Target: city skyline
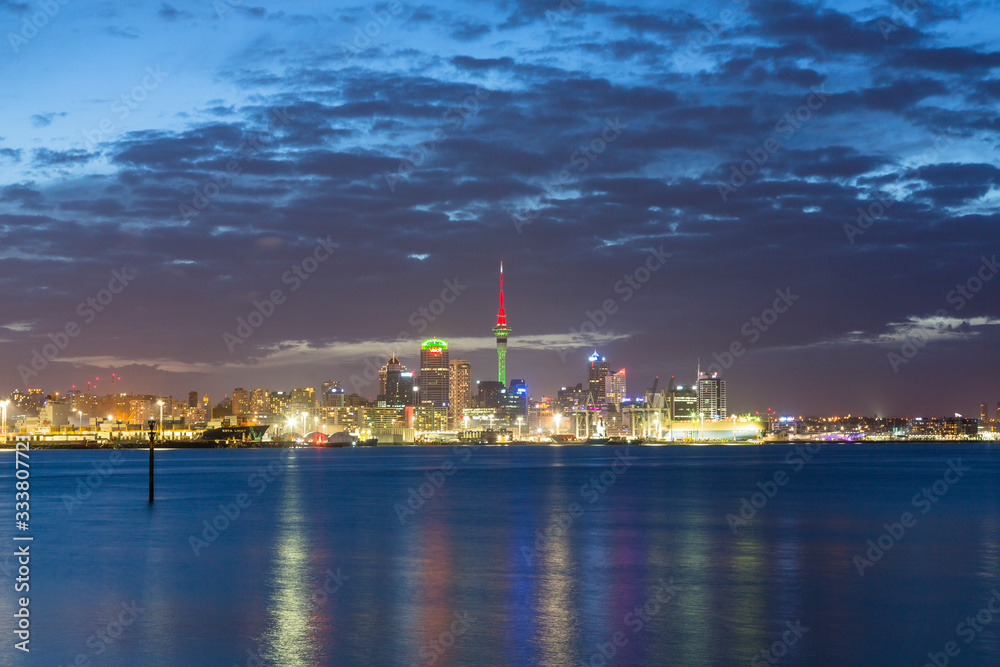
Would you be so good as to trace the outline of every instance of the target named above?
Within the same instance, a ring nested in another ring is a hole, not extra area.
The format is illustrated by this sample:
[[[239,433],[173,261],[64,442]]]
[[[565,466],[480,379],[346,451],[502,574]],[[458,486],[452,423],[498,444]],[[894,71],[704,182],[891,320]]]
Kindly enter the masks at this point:
[[[131,392],[152,389],[180,395],[194,385],[216,395],[242,385],[304,386],[357,374],[399,340],[441,336],[484,378],[497,341],[484,330],[495,320],[496,266],[504,259],[512,323],[507,377],[526,378],[545,395],[577,376],[574,364],[596,347],[640,384],[718,363],[735,410],[763,403],[783,412],[969,413],[998,391],[992,370],[1000,362],[995,199],[1000,176],[995,127],[997,17],[986,4],[970,3],[938,13],[926,8],[725,1],[698,5],[639,3],[594,8],[585,3],[410,6],[343,6],[178,2],[91,10],[68,3],[38,28],[17,3],[0,5],[13,63],[2,80],[12,95],[0,141],[0,230],[5,274],[0,393],[31,386],[62,388],[115,370]],[[19,373],[46,344],[58,349],[31,377]],[[201,43],[197,59],[173,47],[180,39]]]

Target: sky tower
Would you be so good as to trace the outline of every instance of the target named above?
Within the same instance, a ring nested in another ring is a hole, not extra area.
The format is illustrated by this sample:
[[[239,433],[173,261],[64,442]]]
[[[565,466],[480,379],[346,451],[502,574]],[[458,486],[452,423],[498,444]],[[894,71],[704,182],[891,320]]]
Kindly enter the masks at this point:
[[[503,302],[503,266],[501,260],[500,269],[500,304],[497,316],[497,324],[492,330],[496,337],[498,361],[498,380],[502,386],[506,386],[506,360],[507,338],[511,330],[507,325],[507,320]]]

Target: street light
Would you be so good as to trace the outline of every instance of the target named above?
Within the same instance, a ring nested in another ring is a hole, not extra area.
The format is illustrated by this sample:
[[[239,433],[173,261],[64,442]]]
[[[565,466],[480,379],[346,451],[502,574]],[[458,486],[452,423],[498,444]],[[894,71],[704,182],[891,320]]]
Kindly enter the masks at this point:
[[[305,435],[306,421],[307,413],[303,411],[300,414],[302,418],[302,431],[303,439]]]
[[[520,416],[517,417],[518,431],[518,437],[520,440],[522,432],[521,429],[522,419],[524,419]]]
[[[160,400],[156,403],[158,403],[160,410],[160,420],[159,429],[162,437],[163,429],[163,411],[164,401]]]
[[[560,424],[562,416],[562,414],[557,412],[554,416],[556,427],[556,434],[558,435],[560,432]]]
[[[0,408],[2,408],[2,428],[3,439],[5,443],[7,439],[6,433],[7,415],[7,406],[10,402],[9,399],[0,401]]]

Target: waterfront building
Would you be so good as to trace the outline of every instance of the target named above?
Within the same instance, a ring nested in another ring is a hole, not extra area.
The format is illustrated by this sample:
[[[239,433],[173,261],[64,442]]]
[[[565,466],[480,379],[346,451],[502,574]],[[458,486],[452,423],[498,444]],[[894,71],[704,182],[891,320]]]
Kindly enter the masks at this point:
[[[965,437],[978,435],[978,426],[976,420],[959,417],[941,418],[931,419],[917,418],[910,421],[908,425],[908,431],[911,436],[950,437]]]
[[[724,419],[728,416],[727,408],[726,381],[719,378],[718,373],[700,373],[696,384],[698,397],[698,412],[700,417],[704,419]]]

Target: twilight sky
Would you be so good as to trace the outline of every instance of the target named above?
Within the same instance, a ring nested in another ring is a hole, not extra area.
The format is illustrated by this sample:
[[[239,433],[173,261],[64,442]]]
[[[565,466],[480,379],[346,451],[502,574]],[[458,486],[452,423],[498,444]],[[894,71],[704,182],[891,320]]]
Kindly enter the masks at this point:
[[[475,379],[494,379],[498,264],[503,259],[509,324],[508,377],[525,378],[536,398],[585,379],[585,359],[595,347],[629,374],[629,394],[639,393],[657,374],[690,384],[698,365],[718,364],[728,382],[731,409],[808,413],[978,414],[979,403],[1000,401],[1000,279],[995,281],[1000,197],[1000,10],[994,2],[607,2],[576,0],[362,4],[322,2],[52,2],[47,17],[38,2],[0,2],[0,90],[0,258],[3,300],[0,392],[33,385],[54,392],[117,371],[125,392],[183,395],[193,388],[217,400],[235,386],[286,389],[334,380],[371,397],[376,389],[363,375],[393,350],[413,369],[420,339],[436,335],[450,342],[452,358],[470,359]],[[240,316],[260,325],[237,330]]]

